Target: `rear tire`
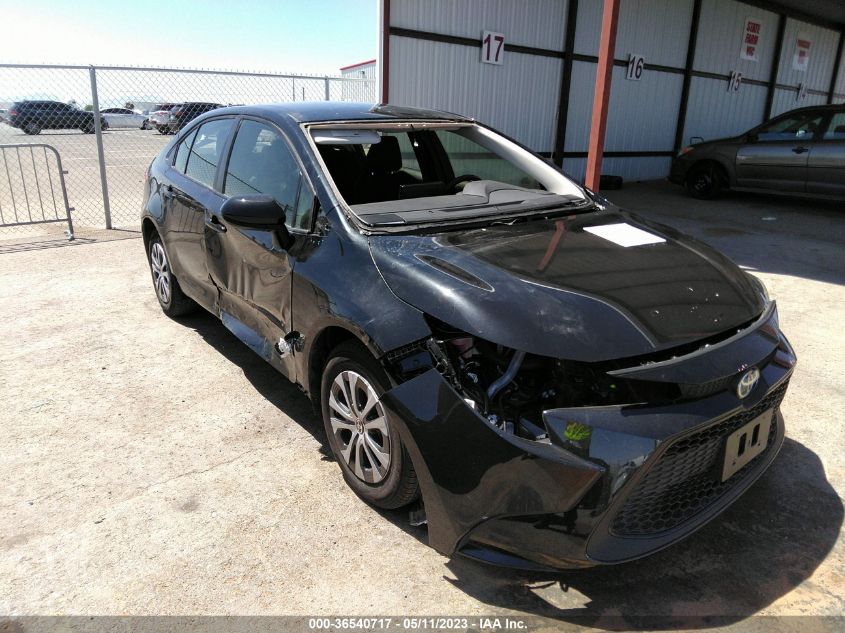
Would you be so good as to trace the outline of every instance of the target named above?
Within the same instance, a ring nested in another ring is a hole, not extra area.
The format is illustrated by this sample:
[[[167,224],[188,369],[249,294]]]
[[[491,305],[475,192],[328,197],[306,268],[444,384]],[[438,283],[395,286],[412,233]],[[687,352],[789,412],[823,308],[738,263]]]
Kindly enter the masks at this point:
[[[389,384],[386,374],[379,364],[358,341],[348,341],[339,345],[332,353],[323,372],[320,395],[322,414],[329,445],[347,483],[357,495],[372,505],[385,509],[399,508],[413,502],[419,495],[418,480],[409,456],[389,415],[380,402],[381,396],[387,391]]]
[[[697,199],[708,200],[712,199],[719,195],[727,183],[725,175],[720,167],[713,163],[705,163],[693,167],[689,172],[685,180],[686,187],[691,196]]]
[[[193,300],[183,293],[177,279],[172,273],[169,260],[159,234],[154,234],[149,241],[147,253],[156,296],[164,313],[169,317],[173,318],[189,314],[195,311],[198,306]]]
[[[27,122],[22,128],[25,134],[30,135],[38,135],[42,131],[42,127],[38,124],[33,122]]]

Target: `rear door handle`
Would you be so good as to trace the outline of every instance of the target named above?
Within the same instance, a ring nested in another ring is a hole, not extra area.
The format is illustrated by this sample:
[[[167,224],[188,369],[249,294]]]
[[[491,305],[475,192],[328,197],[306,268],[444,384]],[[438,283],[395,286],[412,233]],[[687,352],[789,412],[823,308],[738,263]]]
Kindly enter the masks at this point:
[[[792,149],[792,153],[793,152],[797,154],[801,154],[811,151],[806,147],[800,146]]]
[[[206,219],[205,226],[214,231],[220,233],[225,233],[227,230],[226,226],[222,224],[216,216],[212,215],[211,217]]]

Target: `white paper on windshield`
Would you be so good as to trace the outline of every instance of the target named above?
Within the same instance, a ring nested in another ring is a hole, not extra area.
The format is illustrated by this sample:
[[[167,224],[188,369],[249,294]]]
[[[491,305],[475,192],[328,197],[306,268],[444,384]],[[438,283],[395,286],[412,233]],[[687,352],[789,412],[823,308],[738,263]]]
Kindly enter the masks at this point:
[[[584,230],[623,247],[627,247],[651,244],[662,243],[666,241],[665,239],[626,223],[613,224],[597,226],[585,227]]]

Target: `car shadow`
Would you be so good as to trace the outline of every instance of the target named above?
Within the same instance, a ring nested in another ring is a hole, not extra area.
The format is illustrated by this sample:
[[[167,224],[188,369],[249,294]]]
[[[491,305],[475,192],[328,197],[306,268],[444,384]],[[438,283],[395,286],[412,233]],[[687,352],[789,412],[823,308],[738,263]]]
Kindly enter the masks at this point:
[[[834,546],[843,523],[843,503],[826,478],[824,469],[817,455],[798,442],[787,438],[782,451],[767,473],[729,509],[691,537],[652,556],[626,564],[555,574],[532,573],[497,569],[456,556],[447,564],[455,579],[446,578],[451,584],[485,604],[570,623],[610,630],[686,630],[724,626],[756,614],[810,578]]]
[[[181,324],[194,330],[210,345],[243,371],[245,377],[265,399],[313,436],[321,445],[320,452],[324,459],[334,460],[327,446],[322,421],[313,408],[310,399],[297,387],[283,376],[222,325],[221,321],[206,311],[202,310],[178,320]]]
[[[729,509],[691,537],[649,557],[620,565],[557,573],[525,572],[490,566],[458,556],[447,559],[444,580],[480,602],[494,607],[579,625],[612,630],[682,630],[722,626],[754,615],[808,579],[830,552],[839,535],[845,515],[842,502],[828,481],[819,456],[798,442],[787,438],[780,454],[768,471]],[[180,320],[240,369],[259,393],[319,441],[322,459],[334,461],[327,446],[323,424],[308,398],[226,329],[216,318],[204,311]],[[398,510],[380,511],[383,517],[421,543],[427,543],[427,529],[409,524],[409,507]]]

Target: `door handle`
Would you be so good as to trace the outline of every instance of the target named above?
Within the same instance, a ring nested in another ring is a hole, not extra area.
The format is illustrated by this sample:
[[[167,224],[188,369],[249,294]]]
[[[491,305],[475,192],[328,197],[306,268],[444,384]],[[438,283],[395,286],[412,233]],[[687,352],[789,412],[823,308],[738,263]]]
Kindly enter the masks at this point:
[[[206,227],[216,232],[221,233],[225,233],[227,230],[226,226],[221,223],[216,216],[212,216],[206,219],[205,224]]]
[[[801,154],[811,151],[806,147],[800,146],[792,149],[792,153],[793,152],[797,154]]]

